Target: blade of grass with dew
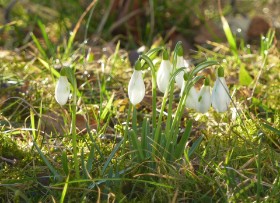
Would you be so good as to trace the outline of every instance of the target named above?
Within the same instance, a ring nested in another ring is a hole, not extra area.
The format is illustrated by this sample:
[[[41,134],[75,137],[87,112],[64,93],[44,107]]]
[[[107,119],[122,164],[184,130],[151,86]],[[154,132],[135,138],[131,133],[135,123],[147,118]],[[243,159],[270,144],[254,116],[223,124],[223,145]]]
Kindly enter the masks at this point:
[[[185,131],[176,147],[174,154],[175,159],[177,159],[181,157],[183,153],[186,146],[187,141],[190,135],[192,127],[192,121],[190,121],[192,120],[188,121],[186,126]]]
[[[50,54],[49,52],[50,56],[53,56],[55,54],[55,50],[53,45],[50,40],[46,31],[46,28],[44,24],[39,20],[38,19],[37,23],[40,29],[44,40],[47,46],[47,50],[51,51],[50,52]]]
[[[63,203],[65,199],[68,187],[69,181],[69,174],[66,179],[66,180],[62,193],[60,201],[60,203]]]
[[[113,93],[104,109],[103,110],[101,114],[101,119],[104,120],[109,112],[110,112],[112,105],[114,97],[114,93]]]
[[[222,26],[228,42],[230,46],[232,52],[238,59],[238,54],[236,42],[235,38],[234,38],[229,25],[225,17],[223,16],[221,16]]]
[[[39,52],[43,58],[47,58],[47,56],[46,52],[45,52],[43,47],[41,45],[39,41],[33,33],[30,34],[32,39],[35,44],[35,45],[37,48]]]

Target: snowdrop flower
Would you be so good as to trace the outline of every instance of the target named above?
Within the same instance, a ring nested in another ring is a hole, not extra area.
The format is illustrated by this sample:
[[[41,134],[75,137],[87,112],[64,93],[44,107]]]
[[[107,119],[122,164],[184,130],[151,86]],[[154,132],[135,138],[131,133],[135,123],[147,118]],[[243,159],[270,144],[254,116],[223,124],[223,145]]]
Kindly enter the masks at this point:
[[[212,100],[212,105],[214,109],[218,112],[224,112],[227,110],[230,103],[229,90],[226,84],[226,82],[224,76],[224,71],[222,67],[219,67],[218,70],[218,76],[214,84],[211,100]]]
[[[184,67],[185,67],[185,62],[183,56],[183,50],[182,46],[180,46],[177,54],[176,69],[178,69]],[[182,88],[184,80],[184,75],[185,71],[180,71],[175,77],[176,85],[180,88]]]
[[[163,57],[158,71],[157,74],[157,85],[159,89],[162,93],[166,93],[165,92],[168,87],[170,76],[170,75],[172,71],[172,67],[171,63],[168,58],[168,54],[166,50],[163,53]]]
[[[200,90],[198,97],[197,109],[196,110],[201,113],[206,113],[209,109],[211,105],[211,96],[209,83],[209,79],[207,78],[205,78],[205,80],[204,84]]]
[[[186,99],[186,107],[188,108],[195,109],[196,111],[197,107],[198,97],[198,93],[194,86],[193,85],[190,89]]]
[[[198,95],[198,94],[194,86],[192,86],[189,91],[186,99],[186,108],[188,108],[195,109],[195,111],[197,107]],[[182,96],[185,88],[186,88],[186,81],[184,80],[182,88],[180,94],[180,96]]]
[[[145,95],[145,87],[141,70],[137,70],[135,69],[133,73],[129,82],[128,89],[128,94],[130,102],[134,105],[138,104],[139,103],[142,101]],[[138,64],[139,67],[140,63],[140,62],[137,61],[135,67],[136,69]]]
[[[70,85],[66,76],[60,76],[60,77],[56,85],[55,92],[55,98],[57,102],[61,105],[65,105],[67,103],[70,93]]]

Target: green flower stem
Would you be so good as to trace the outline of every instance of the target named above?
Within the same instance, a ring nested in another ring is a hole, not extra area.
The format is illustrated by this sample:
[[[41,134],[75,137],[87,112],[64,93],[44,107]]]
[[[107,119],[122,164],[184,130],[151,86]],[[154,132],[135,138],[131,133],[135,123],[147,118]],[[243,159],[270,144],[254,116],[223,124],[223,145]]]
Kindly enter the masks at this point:
[[[168,155],[172,155],[172,151],[169,150],[170,146],[171,143],[172,145],[172,142],[175,146],[177,142],[176,141],[177,137],[175,135],[179,134],[178,133],[180,120],[182,116],[182,113],[183,109],[185,106],[187,95],[189,91],[189,85],[187,85],[186,84],[185,89],[181,98],[178,105],[174,118],[172,122],[171,127],[169,131],[168,135],[166,138],[166,144],[164,153],[163,157],[167,158]],[[172,150],[174,149],[173,147]],[[169,154],[166,153],[168,152]],[[170,133],[171,132],[173,133]]]
[[[160,132],[162,121],[163,114],[165,107],[167,99],[168,93],[168,89],[166,89],[163,99],[160,113],[158,120],[156,129],[155,134],[154,140],[155,146],[152,150],[152,155],[155,156],[155,150],[157,145],[160,145],[159,141],[160,136]]]
[[[149,57],[143,54],[143,55],[140,56],[140,59],[142,59],[150,66],[152,74],[152,124],[154,130],[156,127],[156,84],[157,86],[156,81],[156,73],[155,68],[153,63]]]
[[[77,86],[76,79],[74,79],[73,82],[73,95],[72,112],[72,122],[71,129],[72,139],[72,143],[74,159],[75,177],[77,179],[79,179],[80,175],[79,174],[79,166],[77,152],[77,142],[76,125],[76,113],[77,95]]]
[[[168,112],[166,124],[165,134],[167,142],[170,140],[171,133],[170,129],[172,124],[172,118],[173,102],[174,94],[173,96],[175,85],[175,77],[174,79],[170,81],[170,93],[169,97]],[[178,53],[179,47],[180,47],[182,43],[179,40],[176,45],[174,49],[174,53],[172,62],[173,66],[173,70],[172,73],[173,75],[176,70],[176,68]],[[168,150],[168,148],[165,148],[165,152],[164,153],[166,154]]]

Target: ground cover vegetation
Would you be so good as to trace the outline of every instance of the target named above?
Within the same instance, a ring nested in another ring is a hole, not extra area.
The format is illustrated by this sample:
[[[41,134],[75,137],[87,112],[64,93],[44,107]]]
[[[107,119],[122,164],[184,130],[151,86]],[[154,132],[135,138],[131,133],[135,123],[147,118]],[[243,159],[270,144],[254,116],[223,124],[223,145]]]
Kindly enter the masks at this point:
[[[10,1],[2,0],[0,4],[2,13],[0,26],[0,202],[280,202],[280,90],[279,18],[275,17],[279,14],[275,1],[188,1],[179,0],[169,1],[158,0],[130,1],[109,0],[101,1],[14,0]],[[264,16],[253,16],[262,12]]]

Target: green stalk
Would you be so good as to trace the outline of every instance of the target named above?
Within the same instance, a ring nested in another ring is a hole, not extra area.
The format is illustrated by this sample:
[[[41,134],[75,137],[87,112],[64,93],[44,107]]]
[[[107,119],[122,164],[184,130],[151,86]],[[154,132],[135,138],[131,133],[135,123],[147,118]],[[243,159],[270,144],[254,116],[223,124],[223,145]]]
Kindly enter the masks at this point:
[[[168,106],[167,115],[166,127],[165,132],[166,138],[168,138],[170,133],[171,122],[172,114],[172,109],[173,105],[172,107],[173,100],[174,94],[173,96],[174,88],[174,81],[175,80],[171,81],[170,88],[169,102]]]
[[[77,94],[77,86],[76,79],[74,79],[73,82],[73,95],[72,112],[72,122],[71,127],[72,141],[73,153],[74,157],[74,161],[75,175],[76,179],[79,179],[79,166],[77,152],[77,142],[76,125],[76,112]]]
[[[166,89],[163,99],[160,113],[158,120],[158,121],[155,133],[154,141],[155,147],[153,147],[152,151],[152,155],[155,156],[155,150],[157,145],[160,145],[159,141],[160,136],[160,132],[162,121],[163,114],[165,107],[167,99],[168,93],[168,89]]]
[[[157,86],[156,81],[156,73],[154,65],[149,57],[145,55],[141,55],[140,58],[141,59],[142,59],[150,66],[152,74],[152,123],[153,131],[156,127],[156,84]]]
[[[182,96],[180,100],[176,111],[175,116],[172,122],[171,127],[169,131],[169,133],[166,139],[166,144],[163,157],[167,157],[167,152],[171,153],[173,153],[169,151],[169,148],[172,141],[172,137],[174,139],[173,135],[179,134],[178,133],[178,129],[180,128],[175,128],[178,126],[180,119],[182,115],[182,111],[184,107],[186,102],[187,94],[189,91],[189,85],[186,85],[185,87],[186,89],[184,91]],[[176,140],[174,141],[173,139],[173,144],[176,144]],[[170,133],[171,132],[173,133]]]
[[[165,134],[166,138],[167,141],[171,139],[169,138],[171,133],[170,129],[172,124],[172,106],[173,100],[174,94],[173,96],[175,85],[175,78],[172,78],[174,79],[170,81],[170,93],[169,97],[168,112],[166,124]],[[179,40],[176,45],[174,49],[174,53],[172,62],[173,66],[173,68],[172,75],[176,70],[177,58],[178,54],[177,51],[178,53],[179,45],[180,47],[182,43]],[[169,149],[165,148],[165,151]]]

